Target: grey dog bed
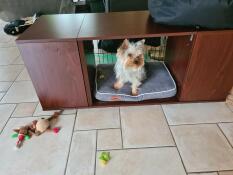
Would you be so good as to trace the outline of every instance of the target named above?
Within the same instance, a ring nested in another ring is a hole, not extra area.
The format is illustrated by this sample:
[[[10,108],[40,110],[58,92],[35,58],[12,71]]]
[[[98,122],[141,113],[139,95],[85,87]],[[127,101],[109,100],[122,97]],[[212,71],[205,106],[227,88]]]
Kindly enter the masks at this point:
[[[127,83],[119,90],[115,90],[113,87],[115,80],[114,65],[110,64],[101,64],[97,65],[96,71],[95,82],[95,96],[97,100],[104,101],[139,101],[151,99],[155,99],[168,98],[176,95],[177,90],[176,89],[176,85],[170,73],[167,68],[163,62],[151,62],[146,64],[145,68],[146,70],[147,77],[139,88],[139,93],[136,97],[131,95],[131,84]]]

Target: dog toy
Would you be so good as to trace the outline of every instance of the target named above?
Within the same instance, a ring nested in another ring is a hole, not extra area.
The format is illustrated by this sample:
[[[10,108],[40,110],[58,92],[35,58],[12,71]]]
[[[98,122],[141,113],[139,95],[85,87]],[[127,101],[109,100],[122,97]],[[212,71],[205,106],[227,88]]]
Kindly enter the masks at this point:
[[[12,134],[11,138],[18,138],[16,145],[17,148],[20,148],[22,145],[24,141],[29,139],[34,135],[38,136],[47,130],[51,129],[54,133],[58,133],[60,131],[60,127],[56,127],[52,129],[51,128],[58,120],[59,115],[64,111],[59,111],[61,112],[56,112],[50,117],[46,119],[44,118],[38,119],[40,120],[35,120],[28,124],[19,128],[12,130],[17,133]]]
[[[111,159],[110,152],[102,152],[99,158],[100,164],[100,165],[104,167],[105,165],[106,167],[106,165],[109,161]]]
[[[25,125],[27,126],[23,126],[18,129],[14,129],[15,132],[17,132],[13,134],[12,137],[13,138],[18,138],[17,142],[16,143],[16,148],[20,148],[22,145],[24,141],[25,140],[26,140],[30,139],[31,135],[31,133],[29,125]]]
[[[36,124],[35,134],[38,136],[39,135],[43,133],[47,130],[51,129],[54,124],[57,123],[59,115],[64,111],[59,111],[61,112],[56,112],[50,117],[46,119],[44,118],[39,119]],[[60,129],[61,128],[57,127],[52,129],[54,133],[58,133]]]

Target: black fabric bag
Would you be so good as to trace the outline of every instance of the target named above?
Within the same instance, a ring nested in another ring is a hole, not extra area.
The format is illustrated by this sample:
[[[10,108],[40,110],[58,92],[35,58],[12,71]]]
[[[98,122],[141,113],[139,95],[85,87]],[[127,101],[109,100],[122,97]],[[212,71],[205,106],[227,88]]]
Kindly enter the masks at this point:
[[[152,17],[156,23],[160,23],[169,25],[192,26],[197,26],[207,28],[220,29],[229,28],[233,28],[233,0],[148,0],[148,7]]]
[[[113,40],[100,40],[98,44],[98,48],[101,49],[106,50],[104,51],[116,53],[117,52],[117,48],[121,45],[124,40],[122,39],[117,39]],[[148,45],[153,46],[155,47],[160,45],[160,37],[154,37],[152,38],[145,38],[144,37],[145,41],[145,44]],[[144,38],[136,38],[135,38],[133,39],[129,39],[130,42],[136,42],[142,39]]]

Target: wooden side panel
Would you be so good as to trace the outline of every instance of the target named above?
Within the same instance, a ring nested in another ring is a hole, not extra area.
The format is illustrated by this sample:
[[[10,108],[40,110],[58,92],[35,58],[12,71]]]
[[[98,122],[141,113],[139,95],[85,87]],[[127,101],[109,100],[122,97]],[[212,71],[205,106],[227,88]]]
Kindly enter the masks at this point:
[[[91,106],[93,102],[92,101],[92,97],[90,84],[90,80],[88,72],[88,68],[86,63],[85,54],[83,41],[77,41],[79,49],[79,54],[82,67],[83,73],[83,77],[86,90],[87,98],[89,105],[90,106]]]
[[[88,105],[83,78],[80,60],[78,50],[77,43],[74,39],[74,41],[66,42],[58,41],[60,42],[38,43],[30,43],[18,44],[21,53],[35,88],[38,96],[42,105],[43,109],[73,108],[80,107],[84,107]]]
[[[186,72],[191,55],[192,50],[193,46],[194,35],[188,35],[186,36],[176,36],[168,37],[167,43],[166,54],[166,63],[175,79],[179,89],[180,90],[182,86],[184,78],[185,78]]]
[[[216,31],[214,32],[198,32],[195,44],[186,77],[182,90],[181,99],[183,101],[193,101],[202,100],[206,101],[217,100],[224,100],[229,91],[233,85],[233,31]]]

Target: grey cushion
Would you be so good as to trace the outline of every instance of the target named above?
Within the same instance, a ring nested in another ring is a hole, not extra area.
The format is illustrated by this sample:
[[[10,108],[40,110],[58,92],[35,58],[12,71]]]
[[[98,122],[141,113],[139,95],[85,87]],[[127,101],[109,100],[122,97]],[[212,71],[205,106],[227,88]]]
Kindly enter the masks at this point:
[[[176,95],[177,90],[176,85],[170,73],[163,62],[152,62],[146,64],[147,79],[143,83],[139,88],[139,96],[131,96],[131,88],[129,83],[125,84],[123,88],[119,90],[115,90],[113,87],[115,80],[114,65],[104,64],[97,65],[95,80],[95,95],[96,99],[103,101],[139,101],[151,99],[155,99],[168,98]]]

